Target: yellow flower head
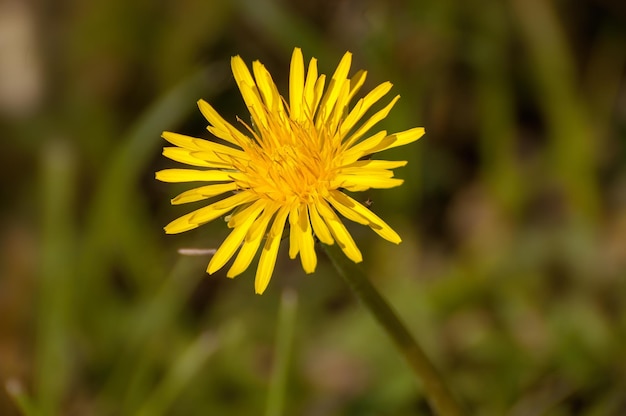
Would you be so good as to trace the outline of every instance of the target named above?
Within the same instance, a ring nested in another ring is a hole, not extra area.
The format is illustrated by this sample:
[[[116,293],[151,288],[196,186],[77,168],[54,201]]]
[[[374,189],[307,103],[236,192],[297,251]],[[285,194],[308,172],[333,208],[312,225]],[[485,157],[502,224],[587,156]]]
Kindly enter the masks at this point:
[[[371,160],[365,157],[384,150],[413,142],[424,134],[423,127],[389,135],[384,130],[372,135],[368,133],[374,125],[386,117],[399,96],[364,122],[360,122],[368,110],[390,91],[392,84],[386,81],[360,99],[350,109],[350,102],[365,81],[366,71],[360,71],[348,79],[352,55],[347,51],[325,89],[326,75],[318,75],[316,58],[310,60],[306,73],[301,49],[296,48],[291,59],[288,104],[281,96],[268,71],[258,60],[252,63],[252,73],[238,55],[231,59],[232,72],[251,116],[252,127],[241,121],[244,133],[226,121],[204,100],[198,102],[199,108],[209,123],[208,132],[229,144],[223,144],[165,131],[162,137],[176,147],[165,147],[163,154],[170,159],[204,169],[168,169],[157,172],[156,179],[167,182],[206,182],[210,184],[187,191],[172,199],[174,205],[226,195],[219,200],[174,220],[165,227],[166,233],[178,233],[193,229],[233,211],[228,220],[228,226],[232,231],[213,256],[206,271],[211,274],[220,269],[239,251],[227,274],[231,278],[246,270],[263,242],[255,280],[256,293],[263,293],[271,278],[285,225],[289,221],[289,255],[293,260],[299,253],[304,272],[313,273],[318,263],[314,246],[314,235],[322,242],[330,245],[337,242],[347,257],[356,262],[362,261],[362,255],[337,214],[369,227],[385,239],[394,243],[402,241],[397,233],[366,207],[341,191],[362,191],[372,188],[391,188],[399,185],[404,181],[393,177],[392,169],[406,165],[405,161]]]

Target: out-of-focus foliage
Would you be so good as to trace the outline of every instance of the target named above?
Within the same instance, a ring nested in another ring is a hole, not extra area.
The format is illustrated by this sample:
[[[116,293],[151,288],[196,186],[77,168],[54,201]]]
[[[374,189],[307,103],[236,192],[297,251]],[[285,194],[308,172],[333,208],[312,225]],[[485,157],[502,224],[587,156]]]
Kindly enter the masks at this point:
[[[409,165],[397,174],[407,180],[401,188],[370,193],[372,208],[404,236],[398,248],[357,227],[352,231],[365,256],[364,267],[416,334],[472,415],[626,415],[626,6],[619,0],[566,2],[545,0],[403,1],[317,1],[227,0],[45,2],[0,0],[0,349],[0,414],[75,415],[260,415],[267,400],[281,292],[293,288],[299,298],[284,414],[293,415],[388,415],[429,414],[419,387],[384,335],[323,258],[315,275],[306,276],[282,249],[274,277],[265,296],[253,295],[253,269],[235,280],[203,273],[209,259],[178,256],[178,247],[215,247],[229,231],[220,221],[178,236],[165,236],[160,227],[189,209],[168,205],[177,190],[154,181],[154,170],[173,165],[160,156],[162,129],[209,137],[194,101],[204,97],[231,121],[247,113],[228,68],[232,54],[264,62],[286,95],[288,63],[294,45],[319,59],[321,71],[330,72],[347,49],[354,53],[355,66],[369,70],[369,88],[389,79],[402,98],[381,126],[391,132],[424,125],[428,135],[408,148],[389,151],[391,159],[407,158]]]

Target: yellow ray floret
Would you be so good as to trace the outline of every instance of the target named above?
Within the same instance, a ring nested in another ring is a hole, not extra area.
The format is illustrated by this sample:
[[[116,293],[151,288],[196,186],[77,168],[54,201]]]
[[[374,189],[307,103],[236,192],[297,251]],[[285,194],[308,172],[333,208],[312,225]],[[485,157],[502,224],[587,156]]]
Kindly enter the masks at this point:
[[[233,229],[217,250],[207,267],[207,272],[213,274],[233,260],[226,276],[235,277],[247,269],[261,247],[255,281],[255,291],[262,294],[271,280],[284,232],[287,227],[289,258],[299,256],[303,270],[312,274],[317,267],[316,240],[329,245],[337,243],[346,256],[355,262],[362,262],[362,254],[339,216],[370,228],[384,239],[396,244],[401,242],[400,236],[385,222],[364,205],[346,194],[345,190],[357,192],[372,188],[393,188],[404,181],[394,177],[393,170],[406,165],[406,161],[377,160],[370,157],[381,151],[413,142],[424,134],[424,128],[415,128],[393,134],[382,131],[371,134],[372,128],[387,116],[400,96],[396,96],[372,114],[370,110],[392,89],[392,83],[384,82],[351,104],[364,84],[367,73],[361,70],[349,78],[353,54],[346,52],[326,86],[327,76],[318,73],[317,60],[313,57],[306,66],[300,48],[295,48],[290,65],[288,101],[281,96],[268,70],[258,61],[253,62],[251,71],[240,56],[232,57],[231,66],[234,78],[250,115],[251,125],[240,121],[238,128],[223,119],[213,107],[202,99],[197,104],[208,123],[207,130],[222,142],[201,139],[165,131],[162,137],[174,146],[165,147],[163,153],[167,158],[195,168],[187,169],[174,168],[157,171],[156,179],[166,182],[206,182],[175,196],[171,204],[181,204],[214,199],[210,203],[171,222],[164,228],[168,234],[191,230],[229,213],[227,226]]]

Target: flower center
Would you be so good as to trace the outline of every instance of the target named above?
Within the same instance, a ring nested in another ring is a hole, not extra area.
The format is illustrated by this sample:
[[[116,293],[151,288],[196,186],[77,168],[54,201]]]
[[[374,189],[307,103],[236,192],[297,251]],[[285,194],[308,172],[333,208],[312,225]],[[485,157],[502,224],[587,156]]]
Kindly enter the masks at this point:
[[[246,152],[252,156],[250,161],[247,165],[239,168],[245,177],[244,187],[253,190],[261,196],[279,202],[285,202],[295,198],[304,203],[311,203],[318,193],[323,193],[329,186],[332,170],[333,155],[329,153],[328,146],[324,146],[324,138],[312,123],[301,124],[289,119],[275,120],[270,121],[271,128],[264,128],[257,126],[255,133],[255,142]]]
[[[302,145],[280,144],[267,152],[259,148],[258,157],[255,161],[259,166],[255,169],[254,180],[257,184],[253,189],[273,200],[284,201],[295,197],[304,202],[310,202],[312,195],[318,192],[319,188],[323,185],[326,178],[326,170],[318,151]]]

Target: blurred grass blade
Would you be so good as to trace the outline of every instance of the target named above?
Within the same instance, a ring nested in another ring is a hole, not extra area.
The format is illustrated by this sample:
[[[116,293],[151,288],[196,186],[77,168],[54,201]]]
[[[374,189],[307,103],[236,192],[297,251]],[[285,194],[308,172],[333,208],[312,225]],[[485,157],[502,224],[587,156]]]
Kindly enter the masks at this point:
[[[40,414],[37,409],[31,398],[27,396],[24,390],[22,383],[15,379],[10,379],[5,383],[5,387],[7,394],[11,397],[18,408],[24,416],[39,416]]]
[[[510,26],[506,24],[506,8],[504,4],[484,2],[484,12],[475,15],[476,33],[473,38],[471,52],[477,77],[476,92],[478,103],[481,139],[480,144],[482,176],[490,191],[502,208],[509,214],[516,214],[520,209],[527,191],[517,159],[517,133],[515,123],[515,99],[510,64],[506,58],[512,42]]]
[[[298,300],[296,292],[291,290],[285,290],[282,294],[278,321],[273,369],[271,379],[266,411],[266,416],[279,416],[283,414],[285,406],[287,384],[291,354],[295,329],[297,305]]]
[[[530,69],[533,73],[537,102],[541,106],[548,126],[550,139],[550,156],[551,168],[564,191],[566,198],[572,204],[573,210],[579,219],[590,221],[597,219],[599,208],[599,200],[598,189],[595,177],[598,151],[595,133],[591,124],[590,115],[577,86],[578,82],[573,55],[566,41],[564,30],[558,19],[552,2],[540,0],[515,0],[510,3],[521,30],[522,38],[529,53]]]
[[[80,281],[81,301],[89,304],[80,305],[81,310],[99,309],[103,315],[120,307],[111,303],[115,297],[110,295],[110,270],[121,266],[123,274],[130,278],[143,296],[137,315],[132,315],[135,319],[121,320],[116,326],[102,326],[102,319],[90,314],[81,315],[82,325],[91,329],[96,337],[122,340],[121,354],[97,399],[99,409],[106,409],[106,403],[113,399],[119,407],[120,394],[126,398],[121,406],[137,404],[134,387],[145,397],[147,387],[142,368],[153,369],[154,357],[144,351],[145,344],[176,315],[188,293],[202,275],[190,274],[187,266],[178,266],[168,278],[157,236],[163,230],[151,223],[144,197],[139,187],[143,176],[149,176],[149,180],[154,180],[154,173],[146,168],[163,145],[162,132],[178,124],[194,110],[197,99],[201,97],[209,99],[226,87],[226,66],[220,65],[202,67],[161,96],[151,105],[122,139],[106,170],[101,176],[86,214],[86,225],[79,260],[79,275],[89,277]],[[177,278],[186,273],[184,278]]]
[[[74,227],[73,206],[75,189],[75,171],[74,156],[68,144],[60,141],[52,141],[44,150],[41,177],[42,188],[42,247],[37,304],[38,312],[36,353],[37,359],[35,374],[35,398],[40,416],[50,416],[60,414],[60,405],[65,393],[69,366],[67,348],[68,326],[68,312],[75,269]]]
[[[101,394],[100,401],[105,402],[109,398],[118,395],[119,386],[124,386],[124,398],[119,410],[128,413],[137,407],[137,403],[142,403],[152,379],[152,370],[157,360],[149,347],[152,341],[158,338],[167,328],[175,326],[176,320],[193,290],[197,287],[198,282],[205,277],[204,273],[198,271],[198,260],[182,256],[156,292],[138,306],[128,322],[125,334],[125,346],[114,365],[106,385]]]
[[[291,53],[295,44],[317,58],[321,62],[332,61],[334,51],[321,39],[314,26],[306,19],[301,18],[298,13],[294,13],[290,8],[281,7],[279,3],[269,0],[236,0],[236,4],[247,24],[255,28],[258,32],[271,39],[275,44],[280,46],[286,53]]]
[[[588,108],[593,117],[594,124],[598,137],[606,140],[610,133],[613,126],[612,122],[616,112],[617,103],[619,103],[620,86],[623,82],[623,75],[626,68],[626,50],[623,43],[615,35],[613,26],[608,24],[600,30],[591,49],[589,61],[585,76],[585,91],[588,98]],[[601,142],[602,146],[607,143]]]
[[[200,372],[204,366],[207,360],[216,350],[219,342],[214,334],[203,333],[184,350],[173,364],[169,371],[148,397],[141,409],[134,414],[141,416],[158,416],[167,414],[171,406],[183,390],[192,380],[194,376]]]
[[[94,285],[93,291],[99,292],[98,284],[106,275],[107,254],[113,252],[117,255],[121,255],[133,275],[152,276],[146,270],[163,275],[163,268],[159,267],[159,256],[150,226],[144,225],[148,221],[144,215],[143,197],[137,194],[137,187],[140,182],[141,176],[146,174],[146,168],[152,158],[164,144],[160,137],[163,130],[169,129],[181,122],[193,109],[198,98],[202,97],[209,98],[224,88],[226,72],[211,66],[202,68],[176,86],[152,105],[123,139],[119,150],[113,157],[108,169],[103,174],[87,215],[87,223],[80,265],[81,274],[92,276],[88,283]],[[142,256],[136,255],[140,246],[142,251]],[[149,172],[151,180],[154,173]]]

